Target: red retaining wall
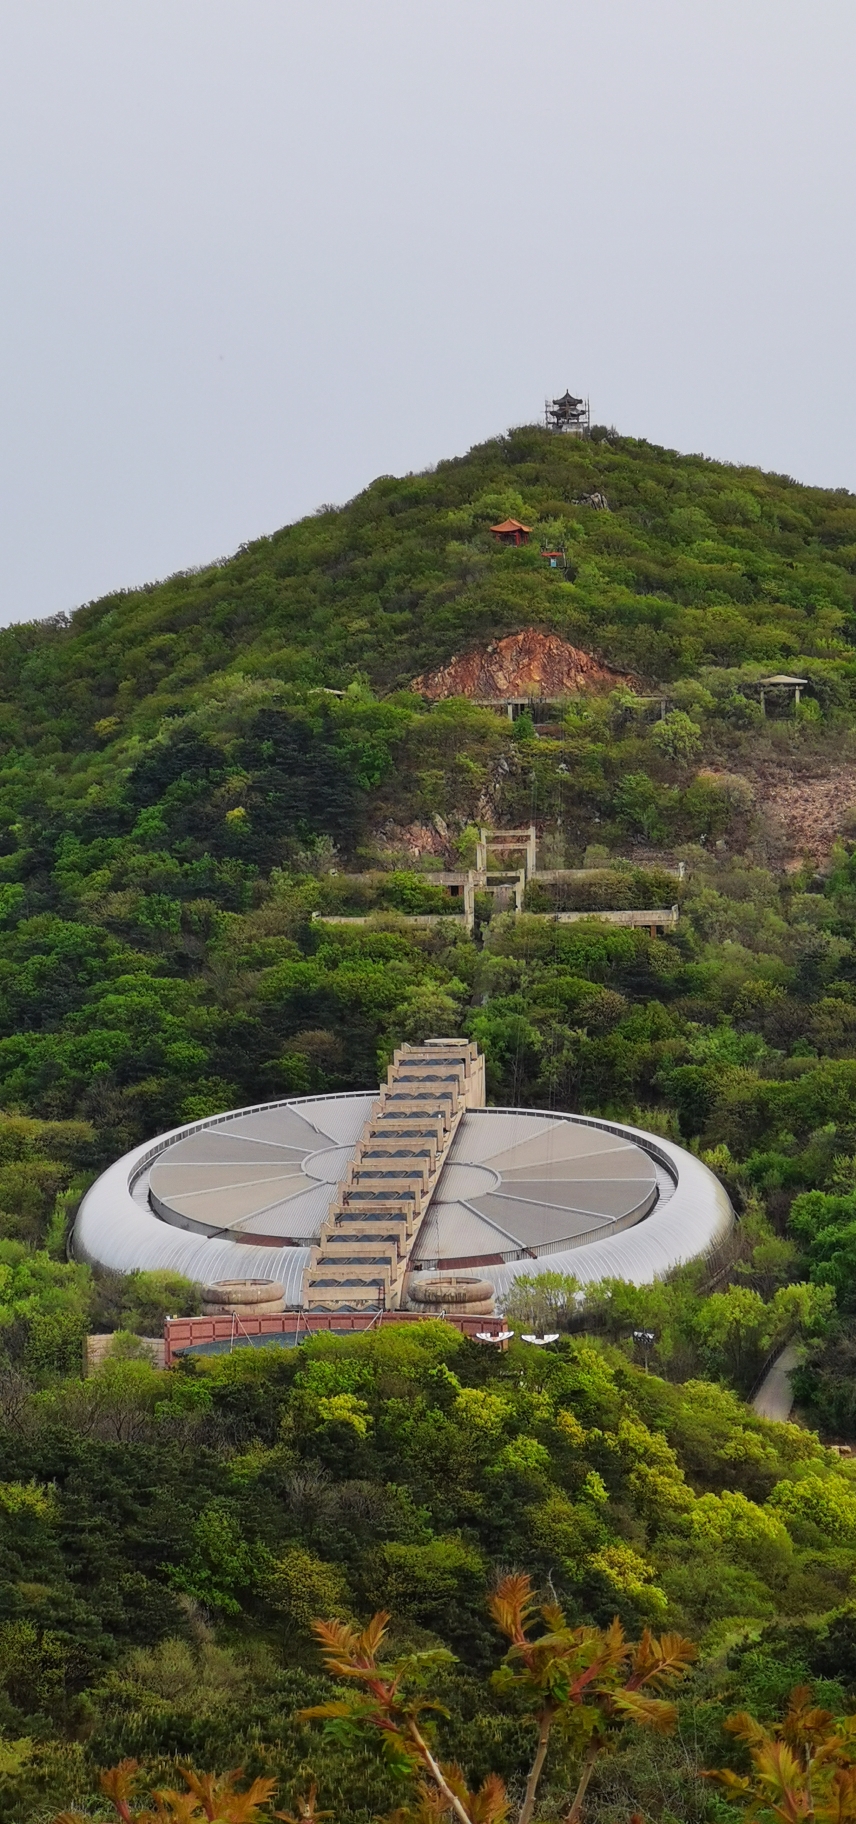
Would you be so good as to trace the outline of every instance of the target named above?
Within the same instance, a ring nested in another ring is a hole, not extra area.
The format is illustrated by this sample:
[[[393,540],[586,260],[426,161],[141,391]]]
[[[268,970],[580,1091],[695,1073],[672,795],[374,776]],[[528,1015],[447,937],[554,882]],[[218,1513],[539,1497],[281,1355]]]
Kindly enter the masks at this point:
[[[295,1310],[263,1317],[205,1316],[167,1319],[164,1328],[165,1365],[169,1368],[178,1354],[212,1342],[229,1343],[235,1347],[246,1345],[250,1340],[263,1337],[293,1336],[297,1342],[307,1335],[319,1332],[352,1333],[398,1324],[420,1323],[427,1320],[424,1314],[413,1312],[337,1312],[304,1314]],[[504,1319],[490,1316],[466,1316],[448,1313],[444,1320],[466,1335],[475,1336],[477,1332],[496,1336],[505,1328]]]

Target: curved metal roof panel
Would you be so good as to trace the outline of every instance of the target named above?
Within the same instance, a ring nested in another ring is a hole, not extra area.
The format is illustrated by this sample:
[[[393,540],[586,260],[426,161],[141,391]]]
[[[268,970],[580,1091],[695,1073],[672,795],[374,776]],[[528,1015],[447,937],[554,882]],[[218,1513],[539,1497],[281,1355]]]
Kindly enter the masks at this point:
[[[517,1277],[546,1269],[571,1274],[584,1284],[609,1276],[643,1284],[718,1246],[734,1219],[721,1183],[699,1160],[674,1143],[627,1126],[572,1114],[520,1109],[477,1109],[465,1113],[412,1254],[414,1265],[461,1264],[493,1280],[500,1299]],[[301,1098],[239,1110],[173,1130],[117,1160],[85,1194],[74,1226],[76,1255],[120,1272],[168,1269],[200,1282],[231,1278],[273,1278],[284,1282],[286,1305],[300,1305],[309,1251],[351,1158],[377,1092]]]

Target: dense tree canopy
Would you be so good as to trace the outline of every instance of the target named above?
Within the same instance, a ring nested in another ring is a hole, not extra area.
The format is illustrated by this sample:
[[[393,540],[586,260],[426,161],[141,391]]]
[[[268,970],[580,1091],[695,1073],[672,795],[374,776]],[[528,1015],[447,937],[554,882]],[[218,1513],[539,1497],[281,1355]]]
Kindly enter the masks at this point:
[[[440,1675],[442,1759],[461,1762],[476,1786],[492,1770],[514,1785],[532,1762],[532,1725],[514,1682],[489,1681],[501,1642],[487,1604],[498,1567],[526,1564],[533,1582],[565,1607],[568,1628],[620,1618],[630,1638],[676,1630],[700,1640],[713,1661],[685,1700],[702,1730],[720,1731],[734,1687],[715,1651],[784,1617],[797,1642],[785,1656],[793,1681],[807,1662],[839,1681],[838,1699],[854,1690],[853,1616],[846,1603],[856,1534],[856,1494],[848,1471],[806,1431],[757,1420],[734,1394],[703,1380],[670,1385],[609,1343],[570,1338],[546,1353],[517,1344],[503,1357],[430,1320],[421,1326],[194,1361],[165,1376],[126,1342],[88,1380],[58,1379],[30,1394],[8,1374],[0,1387],[2,1455],[0,1490],[0,1716],[8,1740],[31,1739],[19,1765],[0,1772],[4,1819],[96,1792],[96,1768],[134,1756],[166,1785],[171,1758],[274,1778],[296,1796],[312,1773],[326,1802],[359,1819],[395,1807],[399,1775],[376,1745],[323,1737],[293,1713],[336,1695],[312,1647],[311,1622],[319,1614],[351,1620],[383,1606],[395,1613],[394,1654],[439,1644],[454,1655]],[[574,1786],[581,1744],[558,1729],[544,1772],[548,1790]],[[823,1660],[815,1617],[835,1613],[841,1645]],[[679,1780],[678,1761],[669,1749],[667,1779]]]

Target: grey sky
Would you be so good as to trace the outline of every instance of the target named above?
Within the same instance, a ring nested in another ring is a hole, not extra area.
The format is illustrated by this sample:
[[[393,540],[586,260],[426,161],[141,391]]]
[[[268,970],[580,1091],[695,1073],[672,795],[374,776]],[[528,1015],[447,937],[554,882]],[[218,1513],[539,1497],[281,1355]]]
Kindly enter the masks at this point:
[[[0,621],[31,618],[210,559],[327,501],[345,500],[378,473],[418,468],[541,412],[545,392],[588,391],[596,420],[672,445],[856,489],[856,363],[853,334],[856,8],[847,0],[359,0],[0,0]]]

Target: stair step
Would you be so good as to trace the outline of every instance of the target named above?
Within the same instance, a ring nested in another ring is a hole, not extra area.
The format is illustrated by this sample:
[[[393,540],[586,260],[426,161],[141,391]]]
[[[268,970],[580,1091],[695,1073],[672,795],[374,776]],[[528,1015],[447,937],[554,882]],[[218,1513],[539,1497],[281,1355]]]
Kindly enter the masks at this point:
[[[340,1237],[327,1237],[321,1245],[323,1256],[340,1264],[345,1260],[363,1260],[368,1264],[378,1264],[397,1268],[399,1257],[398,1241],[347,1235]]]
[[[367,1131],[368,1138],[383,1137],[395,1137],[421,1139],[435,1139],[438,1146],[442,1143],[442,1120],[417,1116],[388,1115],[372,1122]]]
[[[343,1266],[338,1272],[331,1268],[329,1263],[324,1263],[315,1271],[310,1270],[308,1277],[309,1292],[314,1293],[344,1286],[388,1290],[390,1283],[389,1274],[383,1270],[367,1268],[362,1271],[360,1267]]]
[[[394,1229],[399,1233],[412,1233],[414,1226],[414,1217],[412,1208],[404,1210],[394,1204],[387,1208],[367,1204],[366,1206],[333,1211],[322,1226],[323,1232],[328,1232],[344,1230],[349,1232],[355,1228],[371,1230],[385,1224],[390,1232]]]
[[[381,1130],[361,1137],[353,1154],[354,1163],[369,1156],[387,1156],[420,1159],[437,1150],[439,1142],[434,1134],[411,1136]]]
[[[397,1250],[406,1231],[392,1232],[382,1228],[363,1227],[357,1225],[343,1229],[335,1228],[326,1232],[323,1242],[324,1246],[338,1248],[359,1244],[378,1247],[385,1246]]]

